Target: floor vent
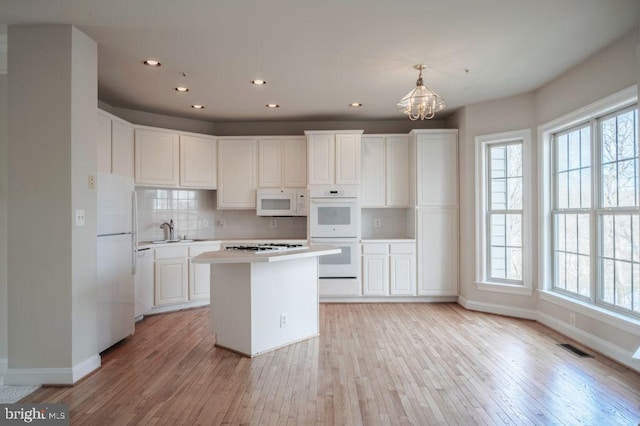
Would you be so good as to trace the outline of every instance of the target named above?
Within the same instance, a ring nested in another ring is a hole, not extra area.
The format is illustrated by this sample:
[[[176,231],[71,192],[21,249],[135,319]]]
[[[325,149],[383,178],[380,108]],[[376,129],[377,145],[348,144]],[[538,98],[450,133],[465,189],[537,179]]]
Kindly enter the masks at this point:
[[[557,345],[569,351],[579,357],[584,358],[593,358],[593,356],[581,350],[570,344],[564,343],[562,343]]]

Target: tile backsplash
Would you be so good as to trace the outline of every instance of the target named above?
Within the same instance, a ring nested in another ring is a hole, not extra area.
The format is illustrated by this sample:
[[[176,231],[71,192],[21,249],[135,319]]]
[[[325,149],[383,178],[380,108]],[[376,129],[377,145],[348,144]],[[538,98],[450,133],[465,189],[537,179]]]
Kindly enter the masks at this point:
[[[216,191],[208,190],[150,188],[136,187],[138,203],[139,241],[160,240],[164,238],[160,225],[173,219],[175,238],[204,239],[234,239],[239,238],[254,239],[306,239],[306,217],[258,217],[255,210],[217,210]],[[274,220],[276,226],[271,226]]]

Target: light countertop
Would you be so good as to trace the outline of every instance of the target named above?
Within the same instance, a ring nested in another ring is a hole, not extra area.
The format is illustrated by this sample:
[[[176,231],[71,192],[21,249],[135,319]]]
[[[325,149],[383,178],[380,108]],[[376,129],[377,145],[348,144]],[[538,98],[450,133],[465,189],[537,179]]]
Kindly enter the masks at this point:
[[[305,249],[284,251],[262,252],[224,251],[215,251],[202,253],[191,260],[194,263],[210,264],[239,263],[249,263],[270,262],[287,261],[310,257],[314,257],[340,253],[341,249],[331,245],[314,245]]]

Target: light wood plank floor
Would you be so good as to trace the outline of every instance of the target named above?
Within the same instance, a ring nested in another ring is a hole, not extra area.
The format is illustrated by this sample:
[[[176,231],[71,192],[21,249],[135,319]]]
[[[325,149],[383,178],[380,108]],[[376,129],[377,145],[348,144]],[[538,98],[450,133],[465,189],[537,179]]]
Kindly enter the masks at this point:
[[[464,424],[536,424],[640,425],[640,375],[596,354],[594,358],[580,358],[556,345],[569,340],[535,322],[467,311],[455,304],[322,304],[321,309],[321,336],[249,359],[216,347],[208,325],[208,307],[148,317],[136,326],[136,334],[103,354],[103,367],[71,388],[43,387],[21,402],[69,403],[72,425],[119,425],[164,424],[174,425],[247,424],[272,425],[337,424]]]

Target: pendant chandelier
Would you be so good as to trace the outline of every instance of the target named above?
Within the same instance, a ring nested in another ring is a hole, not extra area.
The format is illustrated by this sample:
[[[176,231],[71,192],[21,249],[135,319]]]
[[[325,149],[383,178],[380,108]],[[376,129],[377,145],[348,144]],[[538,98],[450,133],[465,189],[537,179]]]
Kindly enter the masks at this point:
[[[417,120],[432,119],[437,111],[445,109],[445,100],[440,96],[424,85],[422,77],[422,70],[427,67],[419,63],[413,67],[419,71],[419,75],[416,83],[416,87],[397,103],[398,110],[408,115],[411,120]]]

